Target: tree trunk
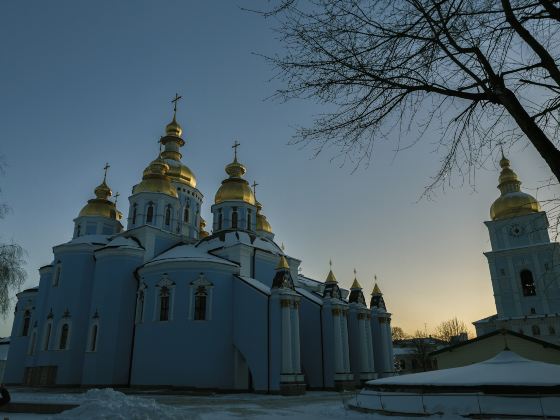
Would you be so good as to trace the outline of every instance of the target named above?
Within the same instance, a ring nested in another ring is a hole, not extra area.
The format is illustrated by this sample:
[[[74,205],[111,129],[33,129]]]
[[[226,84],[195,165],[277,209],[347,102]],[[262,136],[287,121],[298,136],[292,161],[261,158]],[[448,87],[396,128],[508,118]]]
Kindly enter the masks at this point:
[[[560,183],[560,152],[552,142],[523,107],[513,92],[505,87],[502,87],[495,92],[499,99],[499,102],[504,106],[533,145],[537,150],[541,156],[546,162],[557,179]]]

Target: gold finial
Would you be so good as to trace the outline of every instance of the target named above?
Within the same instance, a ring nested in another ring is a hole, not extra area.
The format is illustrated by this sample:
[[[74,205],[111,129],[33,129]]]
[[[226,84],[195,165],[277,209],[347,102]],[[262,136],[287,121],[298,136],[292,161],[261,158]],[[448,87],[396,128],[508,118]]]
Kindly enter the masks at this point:
[[[289,269],[289,265],[284,255],[282,255],[281,254],[280,259],[276,268],[276,270]]]
[[[110,167],[111,166],[107,163],[106,163],[103,169],[104,169],[104,175],[103,182],[107,182],[106,181],[107,172]]]
[[[353,273],[354,271],[354,280],[351,286],[351,289],[359,289],[361,290],[362,288],[357,279],[357,272],[355,268],[354,267]]]
[[[236,140],[235,139],[233,146],[232,144],[232,148],[234,149],[234,162],[237,162],[237,149],[241,144]]]
[[[178,93],[177,92],[173,100],[171,100],[171,103],[173,103],[174,111],[174,117],[175,119],[177,108],[177,104],[180,99],[182,99],[182,96],[178,95]]]
[[[333,272],[332,271],[332,260],[329,260],[329,264],[330,268],[326,281],[326,283],[337,283],[336,277],[335,277]]]

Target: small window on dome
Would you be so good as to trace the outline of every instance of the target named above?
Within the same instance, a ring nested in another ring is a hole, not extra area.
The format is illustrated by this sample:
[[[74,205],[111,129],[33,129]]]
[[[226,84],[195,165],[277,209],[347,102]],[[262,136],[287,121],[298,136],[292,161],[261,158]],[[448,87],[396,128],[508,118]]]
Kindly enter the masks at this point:
[[[146,223],[151,223],[153,222],[154,212],[154,208],[153,204],[149,204],[148,208],[147,209],[146,219]]]
[[[137,212],[137,206],[136,202],[133,206],[132,219],[132,223],[133,225],[136,224]]]
[[[221,230],[223,225],[223,214],[222,209],[219,209],[218,214],[218,230]]]
[[[234,230],[235,229],[238,227],[238,212],[237,207],[233,207],[232,214],[231,222],[231,226]]]
[[[166,208],[165,217],[165,225],[168,226],[170,225],[171,221],[171,207],[169,204]]]
[[[535,325],[534,325],[531,327],[533,336],[539,336],[541,332],[540,333],[540,329],[539,326]]]
[[[252,221],[252,211],[251,209],[247,209],[247,230],[252,230],[251,219]]]

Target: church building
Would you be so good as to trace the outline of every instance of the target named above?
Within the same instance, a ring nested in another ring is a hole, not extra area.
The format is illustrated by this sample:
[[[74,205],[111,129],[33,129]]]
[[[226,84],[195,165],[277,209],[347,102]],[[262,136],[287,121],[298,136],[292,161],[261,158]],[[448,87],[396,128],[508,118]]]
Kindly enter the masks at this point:
[[[502,195],[491,205],[490,215],[492,220],[485,223],[489,231],[492,251],[484,253],[488,261],[497,312],[496,314],[474,322],[478,337],[498,330],[505,329],[560,345],[560,261],[559,244],[550,240],[548,228],[549,224],[546,213],[542,211],[539,202],[532,196],[520,190],[521,182],[515,172],[511,169],[509,160],[503,156],[500,162],[501,170],[498,187]]]
[[[9,354],[4,379],[5,383],[35,386],[101,386],[168,387],[295,394],[310,389],[339,389],[357,386],[370,379],[394,374],[390,325],[391,315],[387,310],[380,290],[376,284],[368,306],[361,287],[356,277],[349,292],[340,287],[331,268],[324,282],[299,274],[300,259],[286,254],[274,240],[274,232],[245,176],[246,168],[238,159],[236,142],[234,160],[225,166],[226,175],[214,196],[210,234],[201,215],[203,197],[194,174],[181,160],[184,141],[175,110],[172,121],[166,126],[160,154],[145,167],[140,182],[133,187],[126,221],[112,199],[106,176],[74,220],[73,239],[53,247],[53,262],[40,268],[39,286],[18,293]]]

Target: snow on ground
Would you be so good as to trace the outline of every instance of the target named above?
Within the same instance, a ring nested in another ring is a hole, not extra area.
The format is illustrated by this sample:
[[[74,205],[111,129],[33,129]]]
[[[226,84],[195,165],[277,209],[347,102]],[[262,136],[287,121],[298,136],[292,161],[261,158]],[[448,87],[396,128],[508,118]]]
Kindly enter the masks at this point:
[[[340,394],[332,392],[310,392],[302,396],[285,397],[276,395],[236,394],[224,394],[207,396],[170,395],[156,394],[126,395],[112,389],[94,389],[82,394],[59,394],[40,392],[13,392],[13,400],[21,402],[68,403],[80,404],[80,406],[57,415],[3,414],[11,420],[34,420],[41,419],[64,420],[72,419],[89,420],[152,420],[183,420],[237,420],[241,419],[262,420],[284,420],[291,418],[310,420],[400,420],[408,418],[356,412],[346,408],[345,401],[353,396],[353,394]]]

